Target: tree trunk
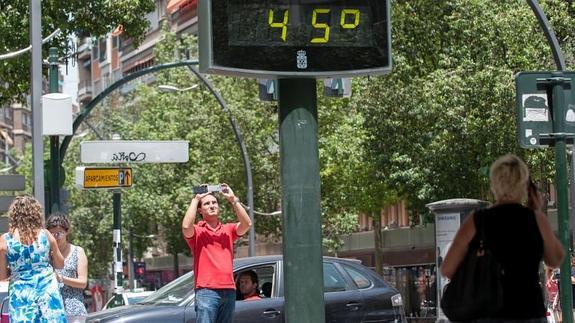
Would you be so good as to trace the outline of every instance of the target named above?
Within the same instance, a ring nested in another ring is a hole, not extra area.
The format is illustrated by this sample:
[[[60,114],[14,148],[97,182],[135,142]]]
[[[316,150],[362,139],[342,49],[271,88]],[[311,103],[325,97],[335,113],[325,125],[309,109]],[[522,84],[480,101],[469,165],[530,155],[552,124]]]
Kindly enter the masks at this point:
[[[178,254],[177,251],[174,255],[173,253],[174,259],[174,275],[174,279],[179,277],[179,261]]]
[[[383,241],[382,237],[381,216],[381,212],[372,212],[372,219],[374,234],[374,239],[375,261],[375,270],[379,275],[383,275]]]

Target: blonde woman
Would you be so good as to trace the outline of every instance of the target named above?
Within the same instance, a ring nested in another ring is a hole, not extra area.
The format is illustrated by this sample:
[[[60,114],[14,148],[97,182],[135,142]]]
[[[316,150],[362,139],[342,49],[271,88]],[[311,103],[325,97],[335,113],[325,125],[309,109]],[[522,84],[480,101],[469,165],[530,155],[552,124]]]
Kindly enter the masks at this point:
[[[11,322],[66,322],[64,307],[52,265],[56,268],[62,268],[64,264],[64,259],[59,250],[55,238],[44,228],[42,207],[37,200],[30,196],[17,196],[8,210],[9,222],[9,232],[0,236],[0,280],[8,278],[8,266],[10,270],[9,301]]]
[[[517,156],[509,154],[496,160],[491,167],[490,172],[491,189],[496,200],[495,204],[486,210],[476,211],[467,218],[459,229],[441,267],[441,272],[444,277],[451,278],[466,255],[469,245],[476,236],[476,218],[481,218],[484,224],[485,235],[495,259],[501,264],[504,273],[502,278],[503,296],[503,309],[494,317],[485,318],[485,322],[495,320],[503,322],[508,320],[519,321],[527,321],[531,323],[546,322],[546,311],[538,273],[541,260],[551,267],[559,266],[565,254],[560,242],[555,236],[542,209],[544,200],[535,187],[530,185],[529,172],[525,163]]]

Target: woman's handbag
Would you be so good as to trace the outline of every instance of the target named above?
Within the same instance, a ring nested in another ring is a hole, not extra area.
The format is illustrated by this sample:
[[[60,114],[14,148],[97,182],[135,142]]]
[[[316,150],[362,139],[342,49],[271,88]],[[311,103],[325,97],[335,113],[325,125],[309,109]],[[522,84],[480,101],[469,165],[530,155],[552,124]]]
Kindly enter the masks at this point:
[[[501,280],[504,273],[502,267],[494,258],[488,242],[486,241],[484,211],[475,211],[474,220],[477,232],[470,244],[468,252],[449,283],[445,287],[441,301],[441,309],[450,321],[466,321],[496,316],[503,307],[503,292]]]

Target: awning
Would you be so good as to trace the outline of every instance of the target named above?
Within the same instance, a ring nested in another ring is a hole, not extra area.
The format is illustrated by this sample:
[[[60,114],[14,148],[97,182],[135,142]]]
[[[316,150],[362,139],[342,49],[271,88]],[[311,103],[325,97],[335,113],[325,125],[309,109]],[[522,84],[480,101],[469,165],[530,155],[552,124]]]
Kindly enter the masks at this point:
[[[124,30],[123,25],[118,25],[114,30],[112,33],[112,36],[119,36]]]
[[[166,9],[169,14],[175,13],[174,12],[183,7],[194,5],[196,5],[197,1],[198,0],[169,0],[168,4]]]

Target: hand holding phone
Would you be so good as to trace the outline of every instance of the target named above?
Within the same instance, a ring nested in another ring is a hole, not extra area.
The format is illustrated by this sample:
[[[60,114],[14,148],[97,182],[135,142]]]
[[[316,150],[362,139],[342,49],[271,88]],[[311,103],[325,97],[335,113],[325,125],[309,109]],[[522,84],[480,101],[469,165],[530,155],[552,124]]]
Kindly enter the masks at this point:
[[[541,210],[541,209],[543,205],[542,197],[533,181],[529,177],[528,183],[527,194],[528,192],[527,206],[532,209],[535,210]]]
[[[222,194],[228,201],[233,202],[233,201],[235,198],[235,196],[232,189],[227,185],[228,184],[223,183],[221,185],[221,192]]]

